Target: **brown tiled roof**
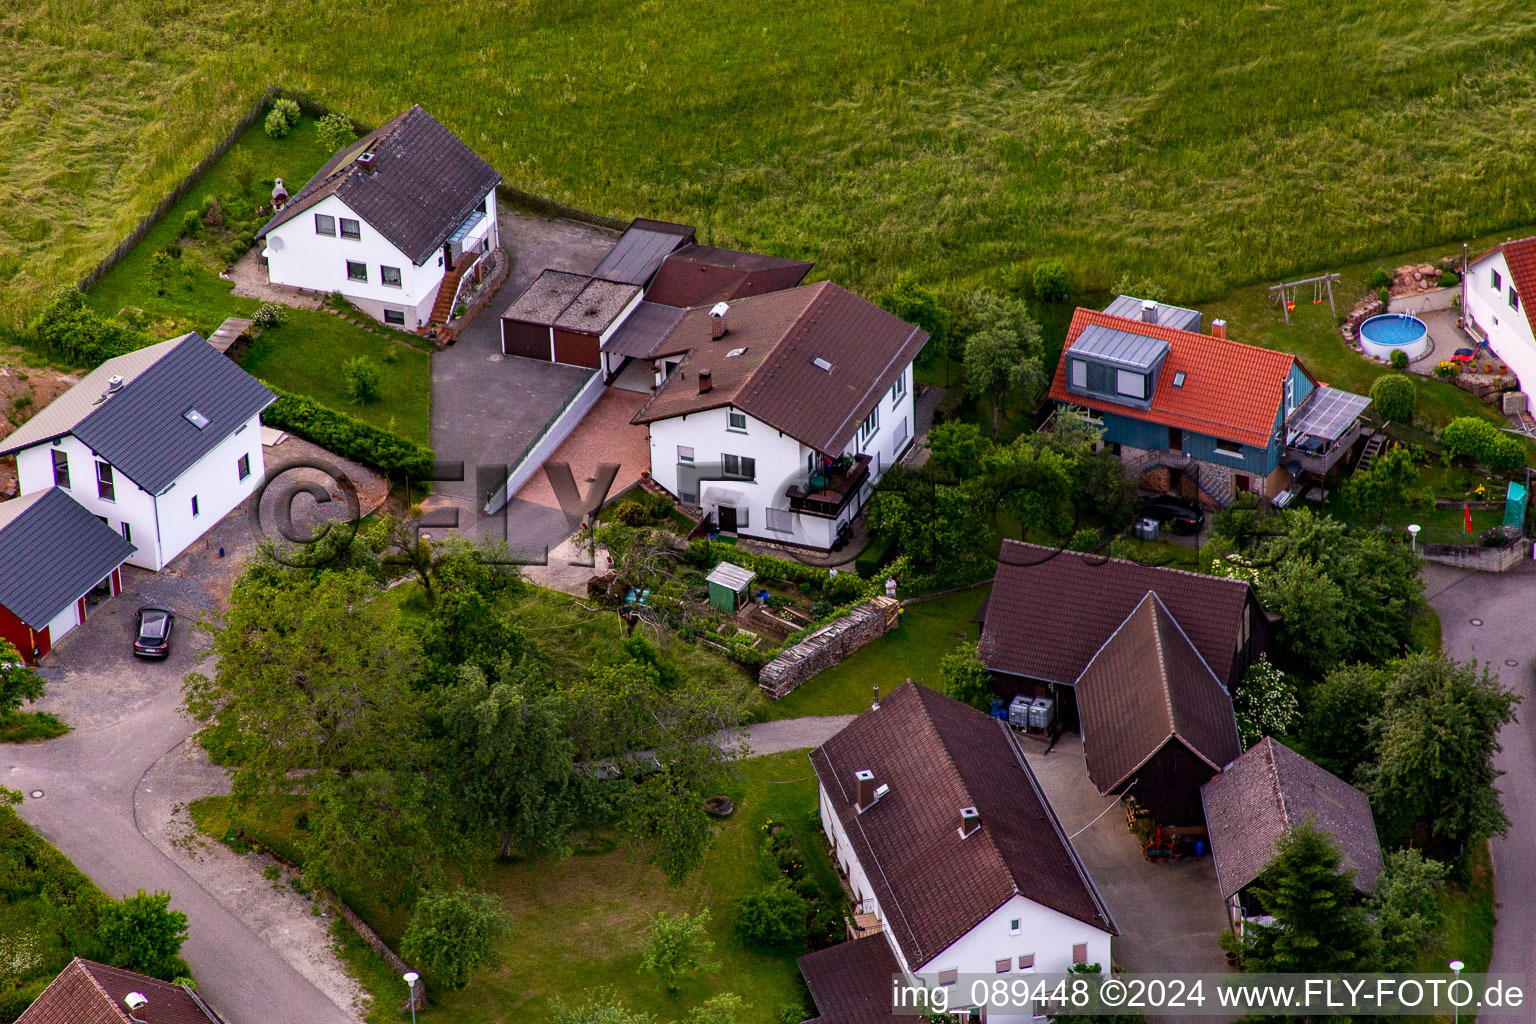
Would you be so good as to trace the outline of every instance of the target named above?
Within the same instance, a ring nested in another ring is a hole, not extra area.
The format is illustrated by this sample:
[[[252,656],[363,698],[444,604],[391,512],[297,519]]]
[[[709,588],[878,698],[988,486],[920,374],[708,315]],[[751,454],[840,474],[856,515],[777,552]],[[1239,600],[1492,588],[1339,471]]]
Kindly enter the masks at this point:
[[[647,291],[647,301],[673,306],[688,307],[741,298],[795,287],[801,283],[813,267],[812,263],[754,253],[690,244],[673,253],[664,261]]]
[[[1217,880],[1224,898],[1237,893],[1260,876],[1276,855],[1276,843],[1293,828],[1310,818],[1316,828],[1330,835],[1343,853],[1343,866],[1357,871],[1353,882],[1358,890],[1370,891],[1383,867],[1382,855],[1367,797],[1359,790],[1274,739],[1267,736],[1201,789]]]
[[[1091,661],[1075,684],[1089,776],[1101,793],[1117,792],[1130,776],[1168,742],[1179,742],[1209,765],[1214,775],[1239,755],[1240,747],[1230,697],[1155,593],[1149,591]]]
[[[913,970],[921,968],[1016,894],[1113,934],[1113,921],[1005,723],[931,690],[908,681],[811,753],[811,760],[885,914],[887,928]],[[854,806],[856,771],[872,770],[877,785],[889,785],[890,791],[860,814]],[[980,810],[981,829],[961,838],[959,810],[970,805]]]
[[[1495,252],[1502,252],[1509,270],[1510,278],[1520,297],[1521,306],[1533,333],[1536,333],[1536,287],[1536,235],[1521,239],[1508,241],[1496,246],[1471,261],[1474,265]]]
[[[149,1000],[135,1015],[143,1024],[222,1024],[222,1019],[195,994],[180,986],[116,968],[77,958],[68,965],[18,1019],[16,1024],[132,1024],[123,1000],[129,993],[138,992]]]
[[[1249,599],[1249,584],[1241,581],[1006,540],[1000,552],[996,578],[989,598],[980,643],[981,658],[992,670],[1069,685],[1077,680],[1097,651],[1150,591],[1155,592],[1220,681],[1232,685],[1243,616]]]
[[[1074,314],[1050,390],[1051,399],[1265,448],[1273,437],[1283,401],[1285,380],[1296,360],[1293,355],[1078,307]],[[1080,334],[1092,324],[1168,342],[1170,348],[1148,410],[1066,391],[1067,353]],[[1176,389],[1173,384],[1177,372],[1184,371],[1183,385]]]
[[[797,962],[819,1015],[805,1024],[867,1024],[895,1019],[891,993],[892,976],[900,973],[900,967],[884,933],[838,944],[800,957]]]
[[[337,153],[258,233],[258,237],[299,215],[330,195],[336,196],[417,265],[423,264],[502,179],[498,173],[418,104]],[[372,166],[367,174],[353,168],[358,154],[373,152]]]
[[[634,418],[637,424],[732,405],[828,456],[842,454],[865,417],[927,341],[928,334],[829,281],[730,302],[726,337],[713,341],[709,307],[691,308],[656,350],[656,354],[688,352],[678,368]],[[699,394],[697,377],[700,370],[710,370],[714,386],[708,394]],[[817,358],[830,364],[830,371],[817,367]],[[730,351],[744,348],[744,352],[732,358]]]

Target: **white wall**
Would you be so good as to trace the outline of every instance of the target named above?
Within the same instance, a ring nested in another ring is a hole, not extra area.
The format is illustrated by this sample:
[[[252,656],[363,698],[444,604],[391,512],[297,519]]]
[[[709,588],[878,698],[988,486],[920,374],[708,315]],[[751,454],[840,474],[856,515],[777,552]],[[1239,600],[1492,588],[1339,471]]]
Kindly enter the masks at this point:
[[[1514,286],[1503,252],[1496,251],[1469,267],[1465,283],[1466,299],[1465,312],[1486,335],[1494,351],[1519,377],[1522,390],[1529,394],[1536,394],[1536,343],[1524,305],[1536,300],[1536,296],[1519,295],[1520,309],[1509,306],[1509,292]],[[1498,291],[1493,288],[1492,275],[1496,270],[1502,283]]]
[[[398,309],[406,313],[406,328],[414,330],[430,307],[444,274],[441,251],[432,254],[422,266],[414,266],[409,258],[335,196],[330,196],[269,232],[265,254],[268,260],[268,275],[271,283],[344,295],[372,315],[382,317],[382,308]],[[351,281],[347,275],[347,260],[366,263],[369,273],[367,282]],[[315,233],[315,215],[331,215],[336,221],[334,237]],[[342,238],[339,221],[343,217],[360,221],[360,239]],[[401,287],[384,286],[380,267],[386,265],[400,269]],[[280,247],[273,246],[273,239],[281,239]]]
[[[879,398],[879,427],[862,440],[856,435],[844,453],[871,455],[870,474],[861,494],[847,505],[836,520],[805,514],[793,515],[789,534],[768,529],[767,508],[789,508],[784,492],[791,483],[804,485],[808,474],[808,459],[814,450],[748,414],[745,431],[728,428],[729,408],[724,407],[650,423],[651,473],[657,483],[678,495],[678,446],[693,447],[695,464],[718,464],[725,453],[755,458],[755,480],[724,480],[702,485],[698,500],[712,513],[718,507],[704,498],[708,488],[736,491],[744,495],[748,524],[737,532],[766,540],[826,549],[831,547],[840,525],[858,514],[879,477],[912,441],[915,424],[911,366],[903,371],[904,393],[893,398],[888,390]]]
[[[54,485],[51,451],[60,450],[68,455],[70,478],[68,493],[93,514],[106,518],[110,527],[121,534],[123,522],[129,523],[132,542],[138,550],[128,559],[130,563],[157,572],[162,566],[156,519],[155,499],[122,473],[114,470],[114,497],[111,501],[98,496],[95,452],[73,435],[67,435],[55,443],[38,444],[17,454],[20,493],[28,494]]]
[[[51,451],[61,449],[69,455],[70,485],[67,492],[92,513],[106,518],[110,527],[121,534],[124,521],[128,523],[136,550],[128,562],[156,572],[248,497],[265,478],[259,416],[253,416],[238,433],[233,433],[181,475],[168,491],[154,497],[114,468],[114,499],[108,500],[98,496],[95,452],[71,434],[57,443],[38,444],[17,454],[20,493],[27,494],[54,485]],[[238,479],[237,463],[241,454],[250,454],[251,474],[243,481]],[[199,515],[192,517],[191,495],[199,495]]]
[[[263,449],[260,440],[260,415],[251,417],[241,429],[225,438],[220,444],[178,477],[171,487],[156,497],[160,528],[161,567],[183,551],[255,491],[264,478]],[[242,454],[250,456],[250,474],[242,482],[238,474],[238,460]],[[192,516],[192,495],[198,496],[198,515]]]

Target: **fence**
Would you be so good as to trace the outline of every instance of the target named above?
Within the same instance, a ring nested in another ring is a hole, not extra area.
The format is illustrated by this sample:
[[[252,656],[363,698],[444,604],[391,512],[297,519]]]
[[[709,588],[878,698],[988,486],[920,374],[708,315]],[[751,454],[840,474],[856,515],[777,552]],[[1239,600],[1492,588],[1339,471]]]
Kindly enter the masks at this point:
[[[584,385],[556,412],[510,464],[511,468],[505,483],[487,495],[484,511],[486,515],[494,514],[511,501],[516,492],[527,482],[559,445],[566,439],[601,396],[604,390],[602,370],[594,370]]]

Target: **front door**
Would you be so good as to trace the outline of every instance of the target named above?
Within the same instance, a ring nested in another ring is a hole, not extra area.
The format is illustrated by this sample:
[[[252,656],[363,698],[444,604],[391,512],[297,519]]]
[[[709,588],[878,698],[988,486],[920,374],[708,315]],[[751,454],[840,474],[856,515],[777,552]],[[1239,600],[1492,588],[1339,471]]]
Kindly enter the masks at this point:
[[[737,522],[736,509],[731,506],[722,504],[717,507],[717,519],[720,532],[734,533],[737,529]]]
[[[1182,429],[1174,427],[1169,427],[1169,441],[1168,446],[1171,451],[1183,451],[1183,433]]]

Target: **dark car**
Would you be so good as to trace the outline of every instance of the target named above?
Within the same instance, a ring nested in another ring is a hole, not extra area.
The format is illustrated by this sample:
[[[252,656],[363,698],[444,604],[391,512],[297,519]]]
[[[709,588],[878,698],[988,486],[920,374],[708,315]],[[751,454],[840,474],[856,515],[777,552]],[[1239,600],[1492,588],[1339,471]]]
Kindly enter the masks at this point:
[[[1198,533],[1204,527],[1205,517],[1203,512],[1195,502],[1172,496],[1157,496],[1142,500],[1138,506],[1138,514],[1143,517],[1156,519],[1176,534],[1185,535]]]
[[[138,610],[138,628],[134,646],[134,653],[140,657],[163,658],[170,654],[170,641],[175,619],[173,613],[168,609],[156,606],[144,606]]]

